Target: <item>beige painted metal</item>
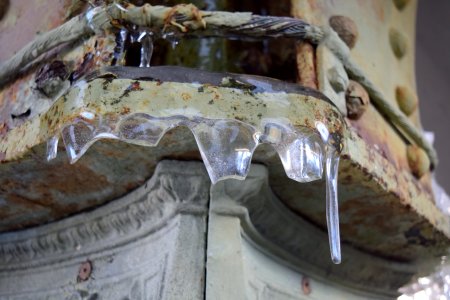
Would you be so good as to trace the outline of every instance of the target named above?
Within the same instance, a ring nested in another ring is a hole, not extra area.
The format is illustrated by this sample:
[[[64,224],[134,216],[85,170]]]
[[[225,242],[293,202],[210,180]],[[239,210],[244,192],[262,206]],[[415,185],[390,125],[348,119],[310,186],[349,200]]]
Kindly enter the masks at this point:
[[[352,59],[365,71],[368,76],[383,93],[391,104],[396,105],[396,87],[405,85],[412,93],[416,94],[415,67],[415,28],[417,1],[409,1],[401,11],[394,5],[394,1],[388,1],[368,0],[363,2],[355,0],[343,1],[335,1],[319,0],[315,1],[296,0],[292,2],[292,10],[294,15],[303,18],[314,25],[329,26],[329,18],[340,15],[348,17],[356,24],[358,35],[355,45],[350,52]],[[405,54],[400,58],[395,55],[392,47],[400,40],[404,41]],[[418,126],[418,111],[411,117]],[[392,32],[397,33],[392,40]]]
[[[43,143],[53,136],[58,134],[63,127],[72,123],[77,118],[82,118],[85,112],[100,116],[110,115],[115,122],[119,121],[121,115],[130,115],[134,113],[146,113],[155,117],[168,117],[177,115],[206,117],[212,119],[237,119],[253,125],[259,125],[262,119],[288,119],[292,125],[315,128],[316,122],[323,122],[329,129],[330,133],[343,133],[343,125],[336,108],[323,100],[318,99],[312,96],[282,92],[249,93],[242,89],[230,88],[192,83],[159,82],[151,81],[139,81],[139,88],[124,96],[137,81],[130,79],[96,79],[90,82],[81,81],[62,97],[45,113],[13,129],[5,136],[1,140],[0,152],[4,153],[3,161],[8,162],[20,157],[29,149],[38,144]]]

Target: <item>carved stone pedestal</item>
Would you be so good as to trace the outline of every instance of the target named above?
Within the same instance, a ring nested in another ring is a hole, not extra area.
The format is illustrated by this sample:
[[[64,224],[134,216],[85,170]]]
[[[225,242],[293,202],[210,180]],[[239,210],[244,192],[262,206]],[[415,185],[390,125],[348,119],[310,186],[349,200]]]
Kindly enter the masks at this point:
[[[202,164],[197,162],[162,161],[149,181],[126,196],[90,211],[56,222],[22,231],[0,234],[0,299],[243,299],[341,299],[394,298],[397,288],[413,274],[408,265],[389,261],[367,255],[343,244],[343,264],[334,266],[330,260],[326,233],[293,213],[279,202],[269,188],[266,167],[254,164],[246,181],[227,180],[212,187]]]

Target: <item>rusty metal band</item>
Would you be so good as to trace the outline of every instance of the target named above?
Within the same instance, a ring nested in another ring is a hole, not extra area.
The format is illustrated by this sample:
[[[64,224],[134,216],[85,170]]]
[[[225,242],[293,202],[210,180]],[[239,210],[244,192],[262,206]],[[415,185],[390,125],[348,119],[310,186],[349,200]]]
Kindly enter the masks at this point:
[[[333,30],[309,24],[302,20],[288,17],[261,16],[240,12],[201,11],[192,4],[183,4],[172,7],[144,5],[137,7],[130,4],[125,7],[117,4],[113,4],[105,7],[99,7],[89,10],[86,14],[75,17],[62,25],[38,37],[23,48],[10,59],[0,66],[0,87],[4,86],[32,62],[39,60],[39,56],[62,44],[75,41],[90,35],[125,24],[131,24],[165,32],[173,32],[179,36],[210,37],[234,37],[256,39],[261,39],[283,37],[306,40],[314,44],[323,43],[340,59],[351,77],[362,84],[367,90],[376,107],[383,115],[387,116],[390,123],[404,132],[407,140],[419,146],[425,150],[430,160],[432,168],[436,167],[438,160],[436,151],[433,147],[425,138],[422,132],[414,126],[402,112],[388,102],[379,90],[368,78],[364,73],[351,59],[348,47],[344,44]]]

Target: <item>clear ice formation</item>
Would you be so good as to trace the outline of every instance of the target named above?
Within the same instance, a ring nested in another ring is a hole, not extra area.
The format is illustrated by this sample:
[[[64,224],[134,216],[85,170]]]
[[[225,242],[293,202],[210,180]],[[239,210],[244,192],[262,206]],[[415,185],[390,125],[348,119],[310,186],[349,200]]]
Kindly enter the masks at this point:
[[[260,143],[267,143],[273,146],[279,156],[288,177],[299,182],[308,182],[321,179],[325,168],[326,190],[326,210],[331,256],[333,262],[337,264],[341,262],[337,189],[337,182],[339,155],[329,139],[330,135],[325,124],[316,121],[316,130],[305,128],[298,129],[280,120],[263,119],[258,127],[233,119],[210,119],[202,117],[189,117],[178,115],[167,117],[154,117],[144,113],[136,113],[125,116],[117,122],[106,119],[89,112],[83,112],[78,119],[62,128],[61,134],[71,163],[76,163],[94,142],[100,139],[115,139],[143,146],[156,146],[167,131],[178,126],[187,126],[193,133],[208,173],[213,184],[221,180],[230,178],[242,180],[247,176],[254,151]],[[47,160],[55,159],[57,153],[58,136],[48,139],[47,150]]]
[[[339,160],[339,156],[333,147],[328,147],[326,158],[326,214],[330,251],[333,263],[338,264],[341,262],[340,236],[339,229],[339,216],[338,205],[337,184]]]
[[[139,36],[137,40],[137,41],[141,43],[141,54],[140,63],[139,67],[150,67],[151,58],[153,53],[153,41],[152,32],[148,31],[142,31]]]
[[[229,178],[244,180],[248,174],[253,154],[258,145],[262,143],[270,144],[277,152],[288,177],[298,182],[308,182],[321,179],[325,169],[326,193],[326,214],[331,256],[333,263],[337,264],[341,263],[337,186],[339,154],[332,142],[327,128],[322,122],[316,122],[314,130],[307,128],[296,128],[284,120],[278,119],[263,119],[258,127],[233,119],[213,119],[175,115],[167,117],[154,117],[144,113],[136,113],[123,116],[118,122],[106,119],[91,112],[85,111],[72,123],[62,128],[61,135],[71,163],[76,163],[94,142],[100,139],[115,139],[143,146],[156,146],[167,131],[178,126],[187,126],[195,137],[200,153],[212,183]],[[139,28],[135,25],[129,30],[122,28],[116,38],[117,45],[114,52],[115,62],[123,61],[125,44],[128,39],[132,43],[141,43],[140,68],[148,68],[152,59],[154,38],[161,38],[170,42],[173,49],[178,45],[179,39],[175,32],[155,33],[145,28]],[[58,136],[54,136],[47,141],[47,161],[53,160],[57,155]],[[257,92],[259,85],[264,85],[263,91],[274,92],[271,85],[260,80],[254,91]],[[246,82],[253,83],[252,78],[246,78]],[[120,10],[127,10],[119,5]]]

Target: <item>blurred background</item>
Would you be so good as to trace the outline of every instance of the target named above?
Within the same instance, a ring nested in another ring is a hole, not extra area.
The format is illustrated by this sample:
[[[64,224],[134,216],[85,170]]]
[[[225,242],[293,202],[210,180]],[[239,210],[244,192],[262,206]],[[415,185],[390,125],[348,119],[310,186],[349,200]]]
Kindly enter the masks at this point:
[[[440,184],[449,194],[450,190],[450,0],[435,0],[433,1],[419,1],[417,16],[416,39],[416,74],[422,124],[426,131],[433,131],[435,135],[435,139],[434,143],[438,151],[440,163],[436,171],[437,175],[437,179]]]

